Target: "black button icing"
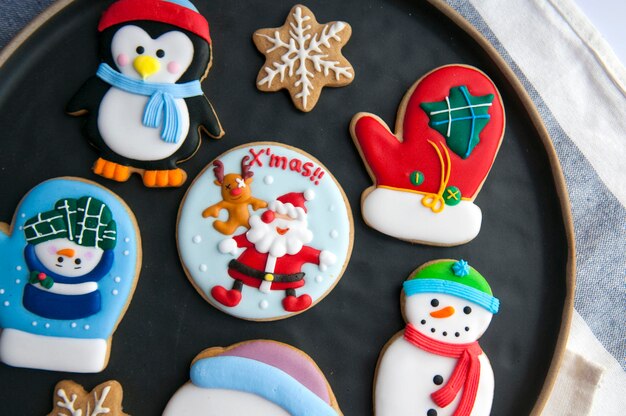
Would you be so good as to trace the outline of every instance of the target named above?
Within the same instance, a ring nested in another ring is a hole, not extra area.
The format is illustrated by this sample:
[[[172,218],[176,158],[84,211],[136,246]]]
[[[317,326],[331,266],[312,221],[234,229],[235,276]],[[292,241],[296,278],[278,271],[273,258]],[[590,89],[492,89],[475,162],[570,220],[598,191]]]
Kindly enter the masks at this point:
[[[444,381],[442,376],[440,375],[435,375],[433,378],[433,383],[436,385],[441,385],[443,382]]]

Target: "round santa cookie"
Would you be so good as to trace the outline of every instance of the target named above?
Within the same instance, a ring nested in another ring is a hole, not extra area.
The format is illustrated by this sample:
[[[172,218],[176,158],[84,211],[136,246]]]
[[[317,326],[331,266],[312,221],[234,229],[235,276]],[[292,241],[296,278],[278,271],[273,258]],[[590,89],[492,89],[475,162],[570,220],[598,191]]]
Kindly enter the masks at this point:
[[[216,347],[205,350],[193,360],[190,372],[190,380],[177,391],[167,404],[163,416],[180,416],[201,414],[205,416],[235,416],[244,415],[269,416],[342,416],[337,401],[329,384],[320,369],[307,354],[287,344],[268,340],[254,340],[236,344],[226,348]]]
[[[12,224],[0,223],[0,360],[11,366],[84,373],[102,371],[108,362],[113,332],[126,311],[136,285],[141,265],[141,241],[134,215],[123,201],[115,194],[95,183],[78,178],[62,177],[44,182],[32,189],[21,201],[16,211]]]
[[[47,416],[99,416],[103,415],[112,416],[128,416],[122,409],[123,390],[121,384],[115,380],[111,380],[100,384],[88,392],[79,384],[73,381],[68,380],[64,380],[57,383],[54,390],[53,405],[53,409]]]
[[[494,391],[494,375],[489,361],[477,341],[487,329],[493,316],[499,309],[499,300],[493,296],[491,288],[483,276],[465,261],[444,259],[428,262],[414,271],[404,283],[401,301],[403,315],[407,323],[406,328],[394,336],[385,346],[379,358],[374,385],[374,406],[376,416],[489,416],[492,404]]]
[[[117,0],[104,11],[98,25],[100,40],[99,57],[101,62],[94,76],[89,78],[67,105],[67,112],[72,115],[88,115],[84,132],[100,154],[93,167],[94,173],[119,182],[126,182],[132,173],[140,174],[146,187],[178,187],[186,181],[186,174],[177,164],[188,159],[198,150],[202,131],[214,138],[220,138],[224,133],[213,108],[203,92],[201,84],[211,65],[212,47],[208,22],[189,0]]]
[[[236,317],[258,321],[281,319],[304,311],[323,299],[340,279],[350,258],[353,241],[353,223],[349,204],[341,187],[332,175],[318,160],[298,149],[274,142],[258,142],[237,147],[220,156],[204,169],[194,181],[182,201],[178,216],[177,239],[179,254],[187,276],[201,295],[217,308]]]
[[[359,113],[354,116],[350,128],[353,139],[375,185],[363,191],[361,208],[365,223],[383,233],[407,241],[438,246],[453,246],[469,242],[479,233],[482,221],[481,209],[473,203],[491,168],[503,138],[505,126],[505,114],[500,94],[492,81],[481,70],[465,65],[449,65],[435,69],[417,81],[407,92],[398,109],[395,133],[377,116],[367,113]]]

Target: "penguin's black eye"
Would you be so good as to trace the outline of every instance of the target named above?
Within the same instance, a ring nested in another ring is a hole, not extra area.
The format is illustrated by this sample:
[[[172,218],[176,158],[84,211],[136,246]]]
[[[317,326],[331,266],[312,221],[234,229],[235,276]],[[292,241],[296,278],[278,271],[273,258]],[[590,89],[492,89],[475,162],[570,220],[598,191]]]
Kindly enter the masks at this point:
[[[433,307],[437,307],[439,305],[439,301],[436,299],[432,299],[431,302],[431,306]]]
[[[62,263],[64,260],[64,258],[62,257],[58,257],[57,260],[58,263]]]
[[[156,56],[159,58],[163,58],[165,56],[165,52],[161,49],[160,49],[156,51]]]
[[[145,52],[145,48],[143,46],[139,46],[136,48],[136,52],[139,54],[143,54]]]
[[[463,310],[465,314],[470,314],[472,311],[471,307],[467,306],[463,308]]]
[[[81,260],[82,259],[78,258],[73,262],[77,265],[80,265],[81,264]]]

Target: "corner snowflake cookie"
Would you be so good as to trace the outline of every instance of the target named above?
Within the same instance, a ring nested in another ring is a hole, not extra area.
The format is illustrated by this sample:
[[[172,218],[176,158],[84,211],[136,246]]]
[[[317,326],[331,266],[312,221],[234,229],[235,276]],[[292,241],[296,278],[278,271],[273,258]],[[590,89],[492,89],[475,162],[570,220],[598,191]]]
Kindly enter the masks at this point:
[[[262,91],[274,92],[284,88],[288,90],[296,107],[303,112],[310,112],[317,103],[323,87],[340,87],[350,84],[354,78],[354,69],[341,53],[341,49],[349,40],[352,30],[349,24],[341,21],[319,24],[311,10],[302,5],[296,5],[291,10],[283,27],[259,29],[254,33],[253,40],[258,50],[266,56],[266,61],[257,77],[257,88]]]
[[[108,381],[97,386],[90,392],[85,391],[82,386],[72,381],[66,380],[62,380],[55,386],[53,402],[53,409],[47,416],[96,416],[106,414],[110,416],[127,416],[122,409],[122,401],[123,393],[122,386],[115,380]]]

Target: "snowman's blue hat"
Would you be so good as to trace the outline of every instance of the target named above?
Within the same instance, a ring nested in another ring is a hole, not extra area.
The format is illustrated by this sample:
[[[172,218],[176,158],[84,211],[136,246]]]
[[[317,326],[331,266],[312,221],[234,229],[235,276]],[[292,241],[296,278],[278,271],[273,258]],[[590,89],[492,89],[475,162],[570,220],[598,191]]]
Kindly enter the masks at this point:
[[[499,311],[500,301],[492,295],[492,290],[484,277],[464,260],[438,260],[428,263],[416,270],[402,285],[406,296],[411,296],[420,293],[437,293],[448,294],[459,297],[477,304],[495,315]]]

